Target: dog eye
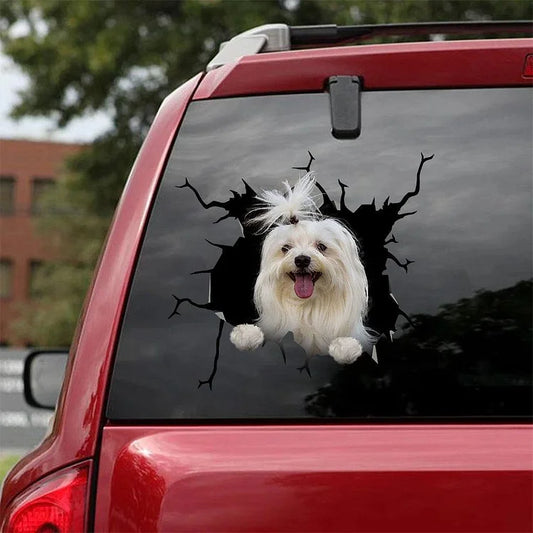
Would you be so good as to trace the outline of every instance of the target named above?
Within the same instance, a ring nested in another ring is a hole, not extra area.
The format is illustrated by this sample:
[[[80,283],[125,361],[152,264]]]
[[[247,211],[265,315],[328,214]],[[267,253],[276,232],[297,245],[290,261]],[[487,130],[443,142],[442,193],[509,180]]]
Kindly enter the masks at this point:
[[[327,246],[320,242],[319,241],[316,245],[316,247],[319,251],[323,253],[327,250]]]
[[[285,254],[289,251],[291,250],[292,246],[288,244],[285,244],[281,249],[281,251]]]

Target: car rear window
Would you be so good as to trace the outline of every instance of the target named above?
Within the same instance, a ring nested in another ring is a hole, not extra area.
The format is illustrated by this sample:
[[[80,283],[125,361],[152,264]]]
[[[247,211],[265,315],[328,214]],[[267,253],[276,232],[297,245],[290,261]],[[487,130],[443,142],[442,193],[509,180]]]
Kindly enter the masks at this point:
[[[337,140],[331,134],[329,94],[293,94],[197,101],[190,105],[174,145],[156,197],[130,291],[117,350],[107,410],[112,420],[289,419],[377,419],[412,420],[435,419],[514,419],[531,415],[532,175],[532,91],[528,88],[367,92],[362,94],[362,131],[356,140]],[[289,333],[280,343],[269,340],[254,351],[238,351],[229,338],[235,324],[254,323],[258,315],[253,296],[264,235],[248,223],[262,191],[281,190],[286,179],[292,187],[310,170],[317,184],[312,191],[324,217],[340,220],[355,234],[368,282],[369,304],[365,322],[378,340],[352,364],[340,364],[327,354],[309,356]]]

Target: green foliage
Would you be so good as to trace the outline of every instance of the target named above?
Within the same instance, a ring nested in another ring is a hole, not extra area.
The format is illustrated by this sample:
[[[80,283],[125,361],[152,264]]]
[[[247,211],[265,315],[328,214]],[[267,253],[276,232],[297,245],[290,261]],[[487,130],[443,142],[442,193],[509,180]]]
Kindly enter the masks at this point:
[[[7,474],[15,464],[19,461],[21,457],[13,455],[7,455],[3,456],[0,456],[0,488],[3,482],[3,481]]]
[[[61,182],[55,204],[57,210],[68,214],[62,222],[42,224],[60,241],[64,253],[62,261],[48,267],[42,290],[48,295],[38,308],[32,306],[18,330],[33,343],[68,344],[76,317],[108,222],[139,147],[163,98],[183,82],[201,70],[218,49],[219,44],[246,29],[269,22],[286,22],[293,25],[327,23],[345,24],[414,21],[486,19],[523,19],[531,17],[531,3],[527,0],[303,0],[296,2],[277,0],[243,1],[207,0],[98,0],[12,0],[0,3],[0,37],[4,51],[28,74],[30,84],[13,110],[13,117],[46,116],[54,118],[60,128],[73,119],[104,110],[112,119],[113,127],[84,151],[69,161],[67,178]]]
[[[18,338],[29,340],[33,345],[48,346],[68,346],[70,342],[93,269],[98,257],[103,239],[110,220],[106,208],[100,209],[92,192],[79,187],[79,180],[75,174],[65,176],[64,186],[58,187],[43,198],[43,208],[41,213],[35,220],[36,228],[56,251],[58,255],[55,261],[45,263],[37,271],[32,286],[33,297],[31,301],[22,305],[19,310],[22,317],[12,326]],[[102,206],[107,195],[102,194]]]

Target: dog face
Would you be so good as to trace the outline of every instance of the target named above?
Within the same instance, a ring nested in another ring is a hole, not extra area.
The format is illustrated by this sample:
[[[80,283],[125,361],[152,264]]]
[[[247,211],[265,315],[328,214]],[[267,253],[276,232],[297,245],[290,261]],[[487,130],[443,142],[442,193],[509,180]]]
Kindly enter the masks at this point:
[[[267,235],[263,244],[261,269],[257,284],[274,292],[273,296],[279,301],[289,301],[295,304],[308,305],[322,298],[330,299],[334,296],[343,300],[356,291],[362,295],[366,292],[366,280],[363,267],[360,261],[355,240],[348,230],[332,218],[323,220],[303,220],[295,224],[278,226]]]

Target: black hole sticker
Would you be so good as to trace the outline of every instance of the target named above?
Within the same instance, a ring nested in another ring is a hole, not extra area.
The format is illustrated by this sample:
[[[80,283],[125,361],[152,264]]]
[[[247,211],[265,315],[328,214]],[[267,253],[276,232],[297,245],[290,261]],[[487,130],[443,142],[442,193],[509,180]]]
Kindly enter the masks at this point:
[[[188,179],[178,188],[183,195],[189,190],[205,210],[216,208],[226,211],[215,223],[232,217],[241,224],[242,234],[234,244],[206,242],[220,250],[219,259],[211,269],[192,272],[192,274],[209,276],[210,294],[207,303],[195,302],[184,295],[173,295],[174,306],[168,318],[179,316],[182,303],[215,312],[219,318],[212,371],[207,379],[199,380],[199,388],[207,384],[212,389],[220,355],[220,342],[226,322],[231,325],[230,340],[240,350],[257,350],[266,342],[277,342],[285,360],[284,339],[289,334],[305,350],[306,358],[299,370],[305,370],[310,376],[309,359],[317,355],[329,355],[340,364],[351,364],[360,359],[378,363],[377,342],[391,342],[399,316],[409,319],[393,296],[386,271],[389,260],[407,272],[412,260],[397,258],[388,248],[397,242],[392,230],[397,222],[416,211],[401,212],[411,198],[420,193],[422,167],[435,156],[421,156],[413,190],[408,192],[397,202],[391,202],[388,197],[379,209],[376,205],[375,199],[352,210],[347,199],[348,186],[339,180],[340,197],[337,205],[312,172],[313,155],[309,152],[308,165],[293,168],[306,173],[291,184],[284,182],[282,190],[256,191],[243,179],[243,191],[231,191],[232,196],[226,201],[205,202],[200,193]]]

